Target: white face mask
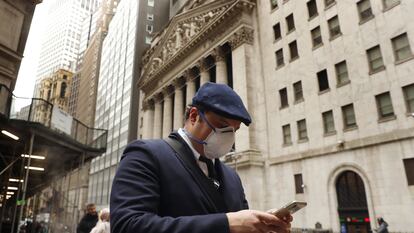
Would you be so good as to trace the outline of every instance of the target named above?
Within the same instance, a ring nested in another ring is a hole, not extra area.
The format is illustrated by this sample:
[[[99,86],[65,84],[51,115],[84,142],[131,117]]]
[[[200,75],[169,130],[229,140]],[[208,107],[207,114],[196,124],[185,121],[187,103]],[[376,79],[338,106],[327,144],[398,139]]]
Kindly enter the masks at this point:
[[[220,158],[221,157],[230,152],[235,141],[235,135],[234,128],[232,127],[226,127],[224,128],[213,128],[212,132],[209,135],[204,141],[204,154],[207,158],[212,159]]]
[[[197,140],[191,135],[187,131],[186,133],[189,137],[198,143],[203,144],[204,150],[204,156],[210,159],[214,159],[219,158],[230,152],[235,141],[235,131],[233,127],[217,128],[213,127],[207,120],[201,111],[199,114],[202,118],[212,130],[211,132],[204,141]]]

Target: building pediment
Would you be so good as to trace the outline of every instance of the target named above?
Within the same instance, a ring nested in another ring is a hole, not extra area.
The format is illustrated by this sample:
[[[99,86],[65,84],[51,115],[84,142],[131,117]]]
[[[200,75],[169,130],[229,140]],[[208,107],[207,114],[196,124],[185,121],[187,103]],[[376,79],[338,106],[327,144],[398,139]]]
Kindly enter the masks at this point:
[[[251,9],[254,4],[249,0],[218,0],[216,1],[196,1],[189,10],[177,15],[172,19],[167,27],[159,36],[151,47],[145,54],[143,58],[143,66],[141,78],[138,84],[139,87],[145,86],[149,82],[160,75],[164,71],[174,64],[181,57],[188,52],[201,41],[206,38],[206,35],[215,29],[216,26],[223,22],[224,19],[234,13],[246,7]]]

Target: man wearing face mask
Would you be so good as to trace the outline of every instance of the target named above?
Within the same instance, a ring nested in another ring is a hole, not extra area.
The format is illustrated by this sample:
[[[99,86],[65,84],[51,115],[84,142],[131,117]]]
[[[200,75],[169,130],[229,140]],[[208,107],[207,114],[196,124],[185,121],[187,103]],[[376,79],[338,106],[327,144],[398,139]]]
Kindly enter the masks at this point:
[[[292,216],[285,216],[282,220],[275,216],[261,211],[249,210],[241,182],[235,171],[223,164],[218,158],[230,152],[234,143],[236,131],[240,128],[241,122],[247,126],[251,123],[251,119],[239,96],[231,88],[224,84],[206,83],[198,91],[186,112],[186,121],[184,127],[172,133],[166,139],[140,140],[133,142],[127,146],[121,159],[118,170],[113,182],[110,205],[111,213],[111,233],[229,233],[268,232],[289,233]]]

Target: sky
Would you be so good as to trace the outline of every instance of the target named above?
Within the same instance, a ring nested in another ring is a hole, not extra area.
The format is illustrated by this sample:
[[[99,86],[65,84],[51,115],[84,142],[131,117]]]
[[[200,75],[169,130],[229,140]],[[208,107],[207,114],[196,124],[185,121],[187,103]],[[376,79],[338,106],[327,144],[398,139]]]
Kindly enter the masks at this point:
[[[47,11],[50,4],[52,0],[44,0],[43,2],[37,5],[35,11],[26,44],[22,61],[18,75],[16,86],[14,91],[14,95],[18,97],[33,97],[34,86],[35,84],[38,61],[39,59],[42,40],[42,34],[46,27],[47,19]]]

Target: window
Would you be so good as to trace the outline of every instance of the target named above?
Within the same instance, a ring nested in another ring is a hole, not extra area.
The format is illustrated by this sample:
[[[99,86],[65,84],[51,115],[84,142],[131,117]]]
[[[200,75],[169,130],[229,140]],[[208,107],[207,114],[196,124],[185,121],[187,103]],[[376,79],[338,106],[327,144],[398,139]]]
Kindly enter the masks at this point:
[[[270,0],[271,6],[271,8],[272,10],[277,8],[278,7],[278,3],[277,0]]]
[[[371,7],[370,0],[361,0],[361,1],[357,3],[357,6],[359,14],[360,19],[360,23],[362,23],[374,17],[372,11]]]
[[[148,0],[148,6],[153,7],[154,7],[154,0]]]
[[[290,57],[290,61],[292,61],[299,57],[297,45],[297,42],[295,41],[291,42],[289,45]]]
[[[318,82],[319,86],[319,92],[322,92],[326,90],[329,90],[329,85],[327,71],[326,69],[323,70],[317,73]]]
[[[335,0],[325,0],[325,8],[327,8],[335,3]]]
[[[391,117],[395,116],[389,91],[381,94],[375,96],[376,100],[379,118],[380,119],[388,118]]]
[[[284,65],[283,49],[279,49],[276,53],[276,59],[277,67],[280,67]]]
[[[333,111],[332,110],[322,113],[323,123],[324,133],[327,134],[331,134],[335,132],[335,128],[333,115]]]
[[[273,26],[274,36],[275,41],[280,39],[281,37],[281,32],[280,23],[278,23]]]
[[[320,27],[319,26],[317,27],[312,30],[311,29],[311,34],[313,46],[314,48],[318,47],[318,46],[323,44],[321,33]]]
[[[151,44],[152,38],[153,37],[147,36],[146,35],[145,42],[147,44]]]
[[[408,114],[409,113],[414,113],[414,84],[410,84],[412,85],[408,85],[404,87],[403,88],[404,96],[406,104]]]
[[[412,57],[413,56],[412,53],[408,39],[407,34],[405,33],[402,34],[392,39],[392,43],[396,62],[405,60]]]
[[[66,94],[67,85],[64,81],[61,85],[60,96],[60,98],[65,98]]]
[[[328,20],[328,24],[330,36],[331,39],[333,39],[341,35],[342,34],[341,31],[338,16],[335,16]]]
[[[153,29],[153,26],[151,25],[146,25],[146,30],[147,32],[152,33]]]
[[[292,143],[291,137],[291,133],[290,124],[289,124],[282,126],[283,134],[283,143],[284,145],[288,145]]]
[[[369,68],[371,73],[374,73],[379,71],[385,69],[385,67],[383,61],[381,52],[380,47],[381,46],[377,45],[372,48],[368,50],[367,49],[367,53],[369,64]]]
[[[303,120],[297,121],[298,133],[298,137],[299,141],[307,140],[308,138],[307,134],[306,121],[304,118]]]
[[[309,19],[316,17],[318,14],[317,6],[316,1],[317,0],[311,0],[307,2],[308,13],[309,15]]]
[[[149,14],[148,12],[147,17],[148,22],[149,21],[153,21],[154,17],[154,15],[153,14]]]
[[[388,9],[393,7],[394,6],[399,4],[400,2],[400,0],[383,0],[384,9]]]
[[[302,174],[295,174],[294,176],[295,184],[295,188],[296,194],[304,193],[304,189],[303,182]]]
[[[295,26],[293,14],[290,14],[290,15],[286,17],[287,31],[287,33],[291,32],[291,31],[295,30]]]
[[[284,108],[288,106],[288,103],[287,90],[288,89],[284,88],[280,90],[279,89],[280,101],[280,108]]]
[[[299,81],[293,84],[294,93],[294,96],[295,102],[298,102],[303,100],[304,99],[303,96],[303,91],[301,81]]]
[[[406,158],[408,159],[403,159],[404,166],[406,174],[407,180],[407,182],[409,186],[414,185],[414,158]]]
[[[339,63],[335,64],[336,75],[337,79],[337,85],[340,86],[345,84],[349,82],[349,79],[348,74],[346,61],[345,60]]]
[[[344,106],[340,109],[342,109],[344,128],[345,130],[347,129],[356,128],[357,126],[355,114],[353,104],[349,104],[349,105]]]

